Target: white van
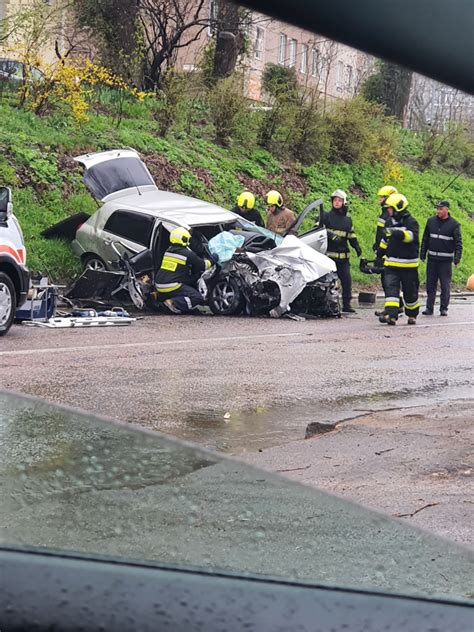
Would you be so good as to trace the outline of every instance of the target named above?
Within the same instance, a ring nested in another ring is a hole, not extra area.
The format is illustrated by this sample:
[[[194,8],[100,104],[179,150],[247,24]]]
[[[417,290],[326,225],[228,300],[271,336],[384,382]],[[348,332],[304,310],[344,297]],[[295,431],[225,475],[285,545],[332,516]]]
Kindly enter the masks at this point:
[[[0,336],[6,335],[12,324],[15,316],[16,309],[26,301],[29,285],[29,272],[25,264],[26,260],[26,251],[20,224],[13,214],[12,193],[8,187],[0,187]]]

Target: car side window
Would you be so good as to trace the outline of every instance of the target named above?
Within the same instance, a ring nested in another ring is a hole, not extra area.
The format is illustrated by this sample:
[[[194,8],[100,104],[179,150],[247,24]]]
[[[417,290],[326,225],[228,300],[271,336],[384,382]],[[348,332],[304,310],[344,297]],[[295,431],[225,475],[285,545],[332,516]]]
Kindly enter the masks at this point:
[[[149,246],[154,220],[150,215],[119,210],[114,212],[109,218],[104,226],[104,230],[118,236],[147,247]]]

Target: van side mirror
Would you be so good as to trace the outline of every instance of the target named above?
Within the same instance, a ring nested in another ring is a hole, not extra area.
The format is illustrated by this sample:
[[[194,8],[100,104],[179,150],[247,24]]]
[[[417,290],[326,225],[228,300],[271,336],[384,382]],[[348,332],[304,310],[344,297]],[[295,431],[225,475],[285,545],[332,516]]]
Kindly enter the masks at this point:
[[[8,219],[13,213],[12,195],[11,189],[7,187],[0,187],[0,221],[4,221]]]

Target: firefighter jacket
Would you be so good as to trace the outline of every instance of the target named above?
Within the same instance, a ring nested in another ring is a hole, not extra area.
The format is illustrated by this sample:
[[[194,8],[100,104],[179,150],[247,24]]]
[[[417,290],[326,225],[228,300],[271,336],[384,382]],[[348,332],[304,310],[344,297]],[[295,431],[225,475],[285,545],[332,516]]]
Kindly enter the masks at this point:
[[[296,218],[295,214],[289,209],[283,206],[282,208],[273,213],[274,212],[267,212],[266,228],[275,233],[282,234],[287,232],[295,222]]]
[[[419,225],[415,218],[406,210],[391,217],[391,225],[385,229],[385,236],[381,241],[377,253],[377,257],[384,257],[384,266],[398,268],[417,268],[419,264]]]
[[[374,253],[379,247],[381,241],[385,234],[385,228],[389,226],[391,222],[390,216],[388,212],[388,207],[383,205],[381,208],[381,213],[377,219],[376,228],[376,233],[375,240],[373,246]]]
[[[427,221],[422,240],[420,257],[423,261],[427,255],[429,259],[441,261],[453,261],[456,265],[460,262],[462,254],[462,243],[461,228],[459,222],[449,215],[445,220],[441,219],[436,216],[430,217]]]
[[[246,220],[254,223],[258,226],[264,227],[264,223],[260,214],[257,209],[254,208],[249,210],[244,210],[236,205],[230,210],[234,213],[237,214]]]
[[[348,212],[347,205],[339,209],[332,208],[329,213],[323,213],[322,221],[327,230],[328,238],[328,245],[326,255],[334,260],[349,259],[349,243],[360,258],[362,252],[356,236],[353,230],[352,220]]]
[[[157,292],[172,292],[182,287],[182,285],[194,285],[201,274],[211,265],[209,261],[202,259],[195,253],[190,248],[178,245],[170,245],[163,256],[162,262],[155,279]]]

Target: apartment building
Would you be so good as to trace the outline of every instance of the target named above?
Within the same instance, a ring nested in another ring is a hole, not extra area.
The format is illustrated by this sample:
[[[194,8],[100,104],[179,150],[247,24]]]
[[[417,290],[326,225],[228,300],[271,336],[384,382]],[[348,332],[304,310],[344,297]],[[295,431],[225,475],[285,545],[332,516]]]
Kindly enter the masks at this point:
[[[431,127],[446,129],[450,123],[460,123],[474,129],[474,97],[457,89],[438,82],[434,80],[418,74],[413,74],[410,96],[407,108],[407,127],[416,130],[421,130]]]
[[[363,82],[369,75],[373,68],[374,60],[371,56],[308,31],[271,18],[256,12],[250,12],[246,33],[249,43],[246,56],[241,59],[241,64],[245,71],[247,96],[256,101],[265,101],[266,97],[262,89],[262,77],[265,66],[271,63],[294,68],[300,83],[318,90],[331,99],[346,99],[358,93]],[[214,35],[212,26],[203,32],[198,40],[180,51],[176,63],[179,68],[190,71],[194,69],[205,47]],[[217,1],[210,0],[206,8],[212,25],[217,15]]]
[[[48,64],[56,60],[55,47],[57,41],[61,47],[63,37],[68,21],[65,7],[67,3],[62,0],[41,0],[41,4],[38,0],[0,0],[0,57],[6,57],[16,59],[20,57],[24,54],[24,47],[21,38],[21,27],[17,33],[10,34],[8,38],[3,39],[2,34],[8,33],[9,25],[4,18],[13,18],[20,11],[25,10],[37,4],[45,9],[50,17],[51,27],[51,31],[46,32],[38,36],[37,39],[40,44],[40,50],[37,51],[43,63]]]

